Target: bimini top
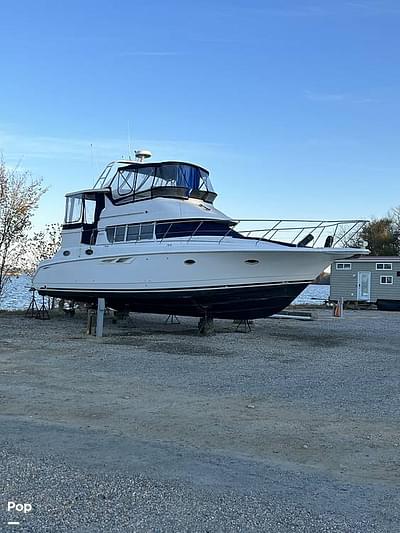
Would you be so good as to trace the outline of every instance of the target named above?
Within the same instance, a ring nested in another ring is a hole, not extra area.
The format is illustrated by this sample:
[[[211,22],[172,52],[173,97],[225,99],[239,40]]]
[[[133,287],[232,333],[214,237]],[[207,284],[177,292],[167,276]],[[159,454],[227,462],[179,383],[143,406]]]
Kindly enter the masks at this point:
[[[115,204],[120,204],[157,197],[168,197],[183,198],[194,197],[210,203],[214,201],[216,194],[213,189],[209,176],[209,172],[204,168],[193,163],[174,161],[156,162],[156,163],[124,161],[116,161],[107,165],[94,186],[94,190],[102,190],[106,188],[111,191],[112,200]]]

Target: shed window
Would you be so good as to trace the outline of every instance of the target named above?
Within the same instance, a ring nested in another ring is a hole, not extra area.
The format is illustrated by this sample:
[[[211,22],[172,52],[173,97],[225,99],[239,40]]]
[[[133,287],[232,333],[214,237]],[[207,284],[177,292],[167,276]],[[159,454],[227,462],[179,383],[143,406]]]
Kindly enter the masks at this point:
[[[392,263],[376,263],[376,270],[392,270]]]
[[[380,284],[393,284],[393,276],[380,276]]]
[[[351,267],[352,269],[351,263],[336,263],[336,270],[351,270]]]

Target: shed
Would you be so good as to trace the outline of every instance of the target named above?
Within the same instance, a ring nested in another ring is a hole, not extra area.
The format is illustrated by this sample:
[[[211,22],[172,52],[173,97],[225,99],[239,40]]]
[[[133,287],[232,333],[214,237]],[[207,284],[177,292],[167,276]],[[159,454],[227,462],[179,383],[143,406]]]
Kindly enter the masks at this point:
[[[360,256],[349,259],[337,261],[333,263],[331,268],[330,291],[330,299],[333,301],[339,301],[342,297],[345,302],[357,302],[376,303],[379,309],[396,309],[400,310],[400,257],[396,256]]]

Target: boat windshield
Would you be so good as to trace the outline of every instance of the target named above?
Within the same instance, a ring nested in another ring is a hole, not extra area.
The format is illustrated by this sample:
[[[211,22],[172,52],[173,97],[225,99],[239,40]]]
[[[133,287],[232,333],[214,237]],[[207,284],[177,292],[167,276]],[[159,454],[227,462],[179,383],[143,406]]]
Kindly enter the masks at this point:
[[[194,165],[178,163],[165,163],[157,165],[143,165],[119,169],[112,184],[112,191],[114,199],[134,194],[136,196],[152,189],[169,187],[178,188],[184,188],[188,194],[194,190],[213,192],[212,186],[209,177],[208,172]]]
[[[113,199],[117,201],[125,199],[129,201],[148,198],[156,195],[177,196],[184,195],[189,196],[207,194],[214,199],[215,195],[208,173],[205,169],[189,163],[173,162],[166,162],[162,163],[146,164],[130,163],[113,169],[113,165],[109,165],[102,174],[94,188],[107,187],[111,188]]]

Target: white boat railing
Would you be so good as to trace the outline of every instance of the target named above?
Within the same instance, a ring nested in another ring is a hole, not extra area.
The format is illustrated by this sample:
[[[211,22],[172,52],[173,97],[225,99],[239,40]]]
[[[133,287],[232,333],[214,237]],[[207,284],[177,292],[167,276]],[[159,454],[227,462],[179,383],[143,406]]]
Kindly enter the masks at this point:
[[[247,237],[257,238],[260,243],[264,240],[277,241],[298,246],[323,247],[330,247],[349,246],[359,244],[359,236],[361,231],[368,221],[366,220],[328,220],[266,219],[250,220],[252,219],[244,219],[239,220],[235,230]],[[248,229],[244,226],[255,223],[263,227]]]
[[[245,237],[255,239],[257,244],[268,241],[282,243],[294,246],[323,247],[360,247],[361,243],[359,237],[360,232],[368,221],[364,220],[311,220],[289,219],[243,219],[234,221],[235,225],[222,234],[219,230],[214,231],[207,229],[206,234],[202,234],[202,227],[212,221],[200,221],[190,236],[182,237],[175,235],[173,221],[169,226],[159,242],[175,240],[191,242],[195,237],[196,241],[209,241],[211,237],[214,243],[217,238],[218,243],[222,243],[235,232]],[[249,228],[250,223],[260,227]]]

